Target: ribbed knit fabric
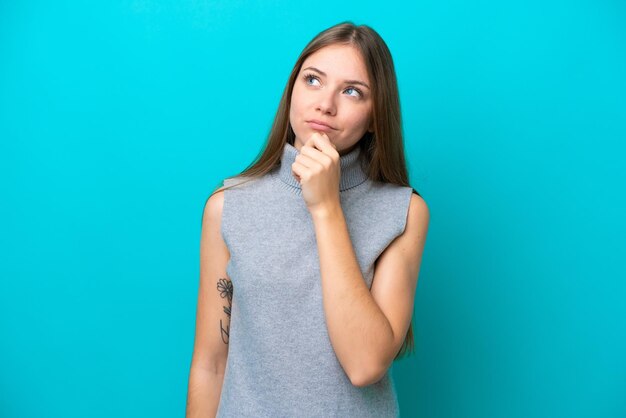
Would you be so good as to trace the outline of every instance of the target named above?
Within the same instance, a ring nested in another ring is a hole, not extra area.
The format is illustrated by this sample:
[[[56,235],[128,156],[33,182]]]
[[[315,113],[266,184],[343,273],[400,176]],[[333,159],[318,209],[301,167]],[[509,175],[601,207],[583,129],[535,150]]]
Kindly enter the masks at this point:
[[[302,196],[300,184],[291,173],[291,166],[299,151],[292,145],[286,142],[281,159],[281,164],[263,177],[240,184],[241,177],[226,179],[224,185],[238,184],[224,191],[224,202],[221,226],[223,238],[231,254],[226,271],[233,285],[228,357],[217,417],[398,417],[399,409],[391,370],[377,383],[364,387],[357,387],[352,384],[335,355],[328,333],[323,306],[319,259],[313,222]],[[353,246],[367,286],[371,287],[374,271],[374,262],[387,246],[404,230],[412,188],[373,181],[367,178],[360,147],[340,157],[340,200]]]

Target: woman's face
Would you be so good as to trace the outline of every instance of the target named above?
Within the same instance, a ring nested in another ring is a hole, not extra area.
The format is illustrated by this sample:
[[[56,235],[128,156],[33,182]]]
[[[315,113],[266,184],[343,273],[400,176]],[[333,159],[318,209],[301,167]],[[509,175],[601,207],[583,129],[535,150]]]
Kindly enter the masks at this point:
[[[372,96],[366,68],[359,51],[350,45],[335,44],[324,47],[307,57],[303,64],[293,87],[289,117],[291,126],[296,136],[294,146],[299,150],[315,131],[326,133],[341,155],[350,152],[367,131],[373,131],[372,118]],[[330,127],[320,126],[311,120],[326,123]]]

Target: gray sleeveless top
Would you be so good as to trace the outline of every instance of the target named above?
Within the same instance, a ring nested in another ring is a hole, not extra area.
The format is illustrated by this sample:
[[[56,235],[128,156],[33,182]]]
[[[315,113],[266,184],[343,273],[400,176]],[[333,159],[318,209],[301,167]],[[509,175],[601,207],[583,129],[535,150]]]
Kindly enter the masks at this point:
[[[223,213],[221,222],[222,236],[230,252],[226,272],[233,284],[228,356],[217,417],[399,417],[399,407],[390,369],[380,381],[365,387],[354,386],[346,375],[333,350],[327,330],[323,305],[319,262],[314,226],[301,192],[300,183],[292,176],[291,167],[299,150],[286,142],[281,159],[281,164],[263,177],[242,183],[242,177],[226,178],[224,185],[238,184],[224,191]],[[371,181],[367,177],[360,147],[340,157],[340,198],[352,243],[367,287],[371,287],[376,259],[390,243],[404,231],[412,188]]]

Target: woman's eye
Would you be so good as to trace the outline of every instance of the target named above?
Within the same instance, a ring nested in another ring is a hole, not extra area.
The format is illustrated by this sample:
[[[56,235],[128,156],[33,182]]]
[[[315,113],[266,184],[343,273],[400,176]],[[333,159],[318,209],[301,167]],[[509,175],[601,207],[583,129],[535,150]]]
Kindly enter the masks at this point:
[[[308,74],[304,76],[304,78],[307,84],[311,85],[313,85],[308,82],[311,80],[317,80],[317,77],[310,75],[309,76]]]
[[[362,96],[361,91],[357,89],[352,87],[350,87],[346,89],[346,91],[351,90],[355,92],[356,92],[356,96],[353,97],[358,97]]]

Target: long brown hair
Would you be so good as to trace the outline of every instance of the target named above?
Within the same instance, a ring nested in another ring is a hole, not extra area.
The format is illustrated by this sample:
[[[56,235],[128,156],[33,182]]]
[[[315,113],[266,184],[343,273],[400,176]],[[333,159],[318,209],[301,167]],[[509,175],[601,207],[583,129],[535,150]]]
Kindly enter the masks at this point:
[[[303,63],[309,55],[324,47],[335,44],[351,45],[361,52],[370,81],[373,98],[373,132],[366,132],[357,144],[368,163],[368,177],[373,181],[386,182],[410,187],[404,151],[400,105],[396,75],[391,54],[386,44],[377,32],[367,25],[356,25],[349,21],[345,21],[320,32],[305,47],[298,58],[292,70],[280,101],[272,127],[262,151],[251,164],[235,177],[243,177],[248,181],[263,176],[279,165],[285,143],[294,145],[295,135],[290,124],[289,117],[292,91]],[[411,320],[404,342],[394,360],[414,351],[413,333]],[[234,184],[216,189],[211,195],[234,186]],[[419,194],[414,188],[413,193]]]

